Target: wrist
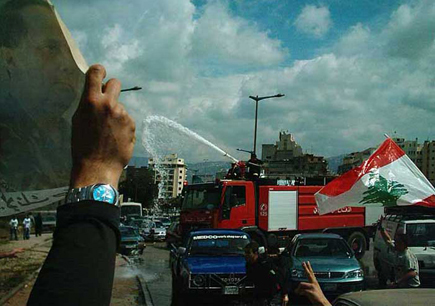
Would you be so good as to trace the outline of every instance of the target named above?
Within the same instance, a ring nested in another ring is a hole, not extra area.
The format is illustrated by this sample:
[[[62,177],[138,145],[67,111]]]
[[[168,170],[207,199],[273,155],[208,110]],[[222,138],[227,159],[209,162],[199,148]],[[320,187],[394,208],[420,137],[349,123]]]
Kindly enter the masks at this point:
[[[73,165],[71,172],[70,184],[70,188],[76,188],[83,187],[95,184],[109,184],[118,190],[118,185],[119,179],[123,169],[122,167],[109,166],[106,164],[95,162],[82,163]]]

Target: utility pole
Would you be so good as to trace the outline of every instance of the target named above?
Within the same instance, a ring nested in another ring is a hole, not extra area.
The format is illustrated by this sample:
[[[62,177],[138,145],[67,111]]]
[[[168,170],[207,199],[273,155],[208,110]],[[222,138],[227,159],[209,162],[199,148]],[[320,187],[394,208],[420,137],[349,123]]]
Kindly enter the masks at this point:
[[[283,94],[276,94],[278,95],[260,97],[256,96],[250,96],[248,97],[255,101],[256,104],[255,109],[255,116],[254,135],[254,141],[253,154],[256,154],[256,148],[257,130],[258,111],[258,102],[262,100],[273,98],[278,98],[286,96]]]

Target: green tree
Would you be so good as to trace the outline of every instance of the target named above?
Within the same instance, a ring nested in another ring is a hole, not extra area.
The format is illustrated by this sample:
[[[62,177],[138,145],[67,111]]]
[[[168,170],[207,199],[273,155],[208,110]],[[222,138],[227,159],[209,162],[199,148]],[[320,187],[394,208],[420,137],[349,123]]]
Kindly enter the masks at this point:
[[[377,174],[371,172],[370,177],[370,181],[375,181],[369,186],[368,190],[363,193],[364,198],[358,203],[365,204],[382,203],[382,205],[388,207],[397,205],[397,200],[403,195],[407,194],[408,192],[403,184],[401,184],[396,181],[392,180],[388,180],[382,176],[377,177]]]
[[[137,168],[129,167],[127,170],[127,179],[120,183],[119,189],[120,193],[124,194],[124,199],[125,201],[129,198],[136,202],[142,203],[144,208],[152,208],[154,201],[158,194],[158,186],[154,182],[154,171],[148,168],[143,167],[138,169]]]

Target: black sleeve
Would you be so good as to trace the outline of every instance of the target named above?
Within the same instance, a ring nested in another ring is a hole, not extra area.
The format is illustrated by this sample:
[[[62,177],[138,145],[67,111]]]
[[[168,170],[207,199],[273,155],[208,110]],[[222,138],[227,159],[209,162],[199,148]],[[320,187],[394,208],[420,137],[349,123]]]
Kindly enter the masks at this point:
[[[119,232],[119,208],[106,203],[90,201],[77,203],[64,205],[58,208],[57,217],[57,227],[54,235],[52,247],[38,276],[28,301],[28,305],[110,305],[115,266],[116,252],[120,237]]]

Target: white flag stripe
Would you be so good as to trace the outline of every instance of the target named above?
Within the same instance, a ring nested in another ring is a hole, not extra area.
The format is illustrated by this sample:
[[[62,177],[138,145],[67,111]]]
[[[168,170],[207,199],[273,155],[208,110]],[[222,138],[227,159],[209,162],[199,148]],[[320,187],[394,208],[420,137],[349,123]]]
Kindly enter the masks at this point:
[[[415,204],[435,194],[435,189],[423,174],[409,158],[405,155],[386,166],[377,169],[373,169],[372,173],[377,172],[382,176],[388,180],[393,180],[403,185],[407,189],[408,193],[400,197],[396,204],[402,206]],[[331,197],[318,193],[316,195],[316,200],[320,214],[325,214],[347,206],[369,206],[375,204],[367,204],[363,205],[358,203],[364,198],[363,193],[368,190],[370,183],[370,173],[368,173],[354,184],[350,190],[337,196]]]

